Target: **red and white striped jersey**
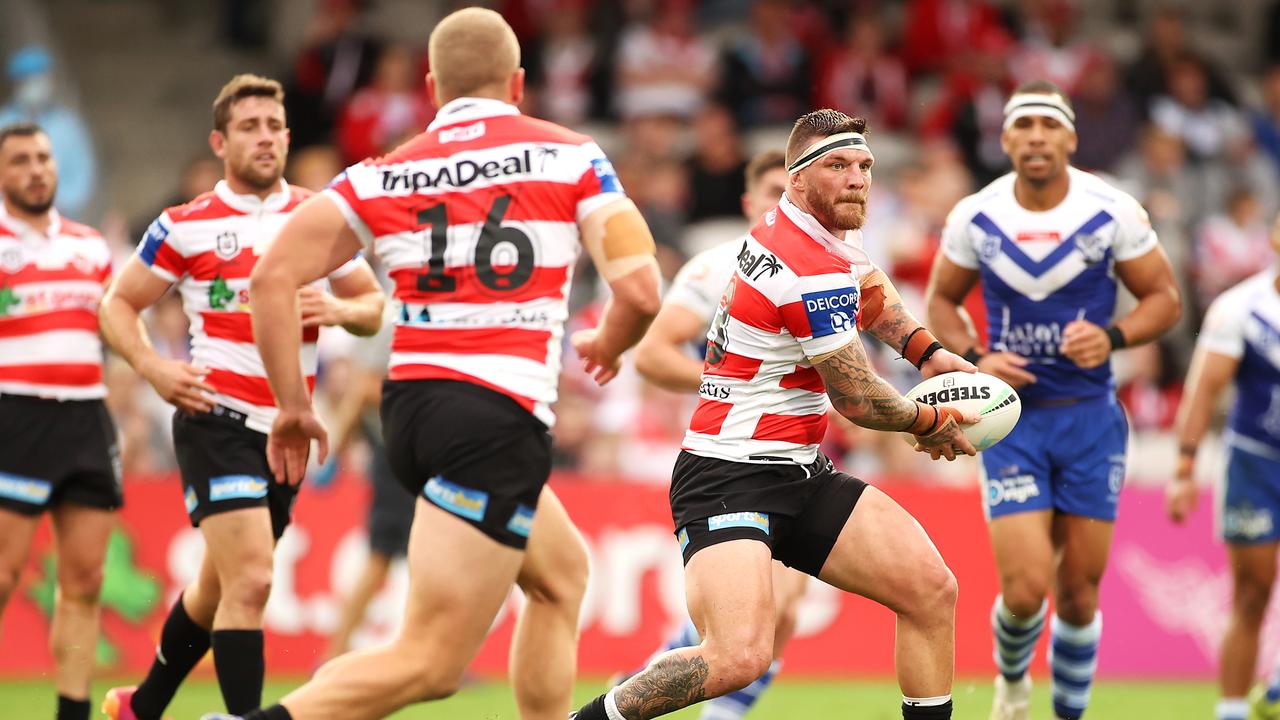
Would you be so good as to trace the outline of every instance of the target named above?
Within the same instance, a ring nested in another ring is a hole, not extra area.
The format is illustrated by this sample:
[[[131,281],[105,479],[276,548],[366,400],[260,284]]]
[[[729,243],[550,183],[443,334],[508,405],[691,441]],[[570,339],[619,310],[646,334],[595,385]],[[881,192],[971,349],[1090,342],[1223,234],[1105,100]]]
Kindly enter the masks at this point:
[[[214,401],[248,416],[247,426],[261,432],[269,432],[276,410],[264,367],[253,339],[249,291],[250,277],[257,258],[265,252],[293,209],[310,195],[309,191],[280,182],[280,190],[263,199],[253,195],[237,195],[225,181],[186,204],[166,209],[150,226],[138,249],[137,257],[162,279],[177,284],[190,325],[193,365],[209,370],[205,381],[215,389]],[[314,385],[317,365],[316,344],[319,328],[303,328],[301,363],[310,390]],[[364,262],[355,257],[331,273],[330,278],[344,277]]]
[[[0,202],[0,394],[14,394],[70,400],[102,398],[106,393],[102,373],[103,351],[98,331],[97,310],[111,272],[111,253],[104,239],[95,229],[61,218],[54,210],[47,234],[41,233],[8,214]]]
[[[807,359],[841,348],[856,336],[860,297],[859,278],[869,267],[854,259],[863,254],[853,238],[842,241],[784,196],[741,241],[735,261],[737,268],[724,293],[710,329],[699,400],[683,443],[684,449],[696,455],[741,462],[813,461],[826,428],[828,403],[823,380]]]
[[[426,131],[386,156],[353,165],[326,190],[365,246],[372,245],[392,278],[399,307],[389,372],[390,380],[447,379],[469,382],[504,393],[550,427],[560,367],[560,349],[572,271],[581,249],[579,223],[594,210],[625,196],[610,163],[591,138],[548,122],[522,116],[514,106],[492,99],[459,98],[443,106]]]

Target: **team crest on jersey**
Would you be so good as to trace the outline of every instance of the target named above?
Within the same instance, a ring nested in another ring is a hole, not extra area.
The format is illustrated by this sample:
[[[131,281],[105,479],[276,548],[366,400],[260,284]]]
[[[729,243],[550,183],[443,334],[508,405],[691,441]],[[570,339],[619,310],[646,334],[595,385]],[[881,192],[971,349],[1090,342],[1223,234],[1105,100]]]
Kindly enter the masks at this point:
[[[240,247],[237,234],[229,230],[218,235],[215,242],[215,254],[220,258],[229,260],[237,255]]]
[[[8,272],[16,272],[21,269],[24,264],[24,256],[21,248],[16,247],[12,247],[0,252],[0,267]]]
[[[1075,243],[1086,264],[1091,265],[1095,265],[1103,261],[1105,257],[1107,248],[1105,243],[1101,237],[1095,234],[1080,234],[1075,237]]]
[[[985,235],[979,243],[978,252],[980,259],[985,263],[991,263],[998,257],[1001,251],[1001,240],[998,236],[992,235]]]

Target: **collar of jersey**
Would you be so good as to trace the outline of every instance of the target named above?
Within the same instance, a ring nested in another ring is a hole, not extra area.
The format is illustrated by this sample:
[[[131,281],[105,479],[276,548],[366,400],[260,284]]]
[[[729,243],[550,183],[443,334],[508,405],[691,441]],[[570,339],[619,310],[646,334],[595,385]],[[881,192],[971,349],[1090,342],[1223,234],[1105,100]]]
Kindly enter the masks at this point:
[[[25,222],[10,215],[4,203],[0,200],[0,223],[12,230],[19,238],[32,237],[43,239],[51,239],[57,237],[61,231],[61,217],[57,210],[51,207],[49,211],[51,219],[47,235],[41,234]]]
[[[269,195],[264,199],[252,194],[241,195],[234,192],[229,186],[225,180],[219,180],[215,187],[215,192],[222,201],[234,210],[245,213],[253,213],[258,211],[277,212],[283,209],[288,203],[290,194],[287,183],[282,179],[279,184],[279,190]]]
[[[433,131],[446,126],[489,117],[520,115],[519,109],[515,106],[497,99],[473,97],[460,97],[449,102],[438,111],[435,117],[428,126],[428,131]]]
[[[779,207],[792,223],[829,251],[850,262],[851,266],[857,269],[859,277],[876,267],[863,246],[861,230],[848,230],[843,238],[838,238],[827,230],[817,219],[794,204],[784,192],[779,202]]]

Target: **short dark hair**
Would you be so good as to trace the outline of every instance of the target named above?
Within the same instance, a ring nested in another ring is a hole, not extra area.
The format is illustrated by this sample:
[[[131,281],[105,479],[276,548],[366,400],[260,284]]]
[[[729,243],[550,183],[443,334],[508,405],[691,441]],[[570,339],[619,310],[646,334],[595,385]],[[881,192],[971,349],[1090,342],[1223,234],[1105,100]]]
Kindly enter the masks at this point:
[[[786,168],[786,159],[784,153],[778,150],[765,150],[755,155],[746,166],[744,174],[746,186],[749,190],[755,187],[766,173],[776,168]]]
[[[795,122],[787,143],[786,152],[786,162],[789,167],[797,158],[815,139],[848,132],[865,134],[867,130],[867,120],[861,117],[851,117],[840,111],[828,108],[813,111],[802,116]]]
[[[1013,92],[1013,96],[1024,94],[1049,95],[1057,95],[1070,111],[1074,112],[1070,97],[1057,85],[1051,81],[1043,79],[1032,80],[1026,81],[1017,86]]]
[[[235,75],[221,90],[212,105],[214,129],[225,134],[230,118],[232,106],[239,100],[250,97],[267,97],[275,100],[283,105],[285,93],[279,81],[252,74]]]
[[[9,137],[30,137],[39,134],[47,134],[37,123],[24,121],[8,124],[0,127],[0,148],[1,150]]]

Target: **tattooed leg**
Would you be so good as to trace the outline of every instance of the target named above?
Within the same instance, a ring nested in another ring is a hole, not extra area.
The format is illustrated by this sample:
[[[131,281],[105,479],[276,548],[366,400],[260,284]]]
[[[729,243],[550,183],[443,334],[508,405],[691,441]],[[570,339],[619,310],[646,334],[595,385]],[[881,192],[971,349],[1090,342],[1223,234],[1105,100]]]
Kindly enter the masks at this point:
[[[705,686],[709,675],[709,667],[699,648],[687,648],[671,652],[659,657],[643,671],[619,686],[614,693],[614,702],[620,714],[628,720],[641,720],[660,716],[689,706],[708,698]]]

